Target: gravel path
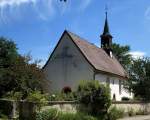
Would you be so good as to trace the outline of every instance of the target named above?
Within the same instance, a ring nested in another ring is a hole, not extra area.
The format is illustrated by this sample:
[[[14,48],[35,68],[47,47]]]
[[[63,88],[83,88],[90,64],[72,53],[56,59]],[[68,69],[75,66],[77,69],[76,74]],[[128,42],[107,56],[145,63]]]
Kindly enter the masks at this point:
[[[150,115],[145,115],[143,116],[139,116],[127,118],[119,119],[117,120],[150,120]]]

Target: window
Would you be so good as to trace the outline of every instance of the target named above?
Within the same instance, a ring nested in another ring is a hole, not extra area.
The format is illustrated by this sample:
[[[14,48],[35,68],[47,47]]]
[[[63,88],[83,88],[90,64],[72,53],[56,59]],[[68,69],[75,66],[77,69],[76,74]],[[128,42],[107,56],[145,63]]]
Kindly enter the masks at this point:
[[[114,86],[115,81],[113,78],[112,83]]]
[[[106,83],[109,87],[110,85],[110,78],[108,77],[107,76]]]
[[[121,87],[122,83],[120,79],[119,81],[119,93],[121,96],[122,93],[122,89],[121,91],[122,88]]]

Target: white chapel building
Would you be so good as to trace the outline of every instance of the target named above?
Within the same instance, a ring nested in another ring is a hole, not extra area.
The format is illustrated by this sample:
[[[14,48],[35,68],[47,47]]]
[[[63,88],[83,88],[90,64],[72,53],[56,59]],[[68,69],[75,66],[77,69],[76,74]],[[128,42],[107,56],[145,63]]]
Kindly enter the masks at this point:
[[[132,94],[126,91],[123,87],[123,81],[128,80],[128,76],[126,71],[115,57],[113,54],[111,46],[112,44],[112,37],[109,31],[109,28],[107,20],[107,13],[106,16],[104,28],[104,30],[101,36],[101,47],[95,45],[82,38],[77,35],[66,30],[65,30],[60,39],[43,68],[44,71],[47,78],[48,82],[46,89],[49,91],[47,92],[56,91],[61,91],[64,87],[68,87],[69,86],[72,90],[76,90],[80,80],[98,80],[101,82],[99,83],[109,84],[111,91],[111,98],[120,101],[122,97],[127,97],[132,98]]]

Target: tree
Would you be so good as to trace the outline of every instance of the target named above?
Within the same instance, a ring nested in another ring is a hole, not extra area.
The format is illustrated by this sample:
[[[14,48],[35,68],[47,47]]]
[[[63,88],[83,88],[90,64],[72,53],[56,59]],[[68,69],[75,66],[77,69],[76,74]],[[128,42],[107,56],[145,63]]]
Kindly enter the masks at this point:
[[[45,76],[42,70],[43,69],[40,69],[37,63],[38,62],[35,62],[31,63],[31,58],[28,54],[27,56],[19,56],[12,67],[11,66],[11,70],[13,73],[11,77],[13,78],[16,84],[16,87],[12,90],[16,91],[20,91],[19,92],[23,93],[23,98],[25,98],[28,94],[29,93],[33,91],[39,90],[40,91],[42,90],[42,86],[41,83],[44,82],[45,78]]]
[[[79,95],[79,100],[82,106],[80,107],[84,108],[85,106],[86,110],[85,108],[84,110],[89,113],[87,114],[95,115],[106,114],[111,104],[110,90],[108,86],[106,85],[100,84],[99,81],[93,80],[83,80],[85,81],[81,81],[78,87],[77,93],[78,91]]]
[[[18,55],[17,48],[16,49],[16,44],[14,42],[2,37],[0,37],[0,68],[7,68],[11,66],[15,60]]]
[[[134,62],[132,56],[129,54],[130,50],[130,46],[126,45],[125,46],[121,46],[120,44],[113,43],[112,46],[113,52],[115,56],[121,64],[125,69],[129,76],[130,79],[130,76],[129,71],[133,70],[131,68],[132,65],[130,64]],[[131,88],[132,82],[132,81],[133,80],[129,79],[125,81],[124,81],[123,85],[124,83],[124,88],[130,92],[131,92],[132,86]]]
[[[132,62],[130,70],[129,72],[130,76],[129,82],[130,81],[128,86],[130,87],[127,89],[131,89],[137,98],[138,97],[142,98],[142,100],[148,100],[149,102],[150,98],[150,58],[140,58],[136,60],[133,60],[133,64]]]
[[[36,62],[31,63],[31,58],[29,55],[25,56],[21,56],[18,52],[15,43],[5,38],[0,38],[0,96],[2,96],[4,95],[8,92],[12,91],[17,92],[15,91],[23,93],[23,98],[25,98],[29,92],[37,90],[41,90],[41,81],[45,79],[43,71],[40,69]]]
[[[13,86],[14,88],[15,84],[9,77],[10,73],[11,75],[10,67],[13,66],[14,62],[15,62],[17,57],[20,54],[18,54],[16,46],[14,42],[2,37],[0,39],[0,96],[7,91],[11,90]]]
[[[123,66],[126,70],[128,70],[128,66],[129,67],[131,63],[131,58],[132,60],[130,53],[129,55],[130,50],[130,46],[126,45],[124,46],[118,45],[120,44],[113,43],[112,48],[114,54],[118,60]]]

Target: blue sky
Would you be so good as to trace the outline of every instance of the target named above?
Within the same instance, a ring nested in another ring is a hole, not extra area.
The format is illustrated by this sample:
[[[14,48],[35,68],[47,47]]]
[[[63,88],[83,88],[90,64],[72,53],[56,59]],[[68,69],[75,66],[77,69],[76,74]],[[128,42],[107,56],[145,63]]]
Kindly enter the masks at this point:
[[[17,45],[21,54],[25,54],[30,52],[34,59],[39,59],[43,60],[43,65],[48,58],[51,52],[55,46],[64,30],[66,29],[77,34],[86,39],[90,42],[99,45],[100,43],[100,39],[99,37],[103,30],[104,23],[105,17],[105,6],[107,3],[108,9],[108,20],[110,28],[111,34],[114,36],[113,41],[122,45],[130,45],[131,47],[132,54],[138,56],[144,55],[146,56],[150,56],[150,0],[69,0],[65,3],[58,0],[0,0],[0,36],[3,36],[12,39]]]

